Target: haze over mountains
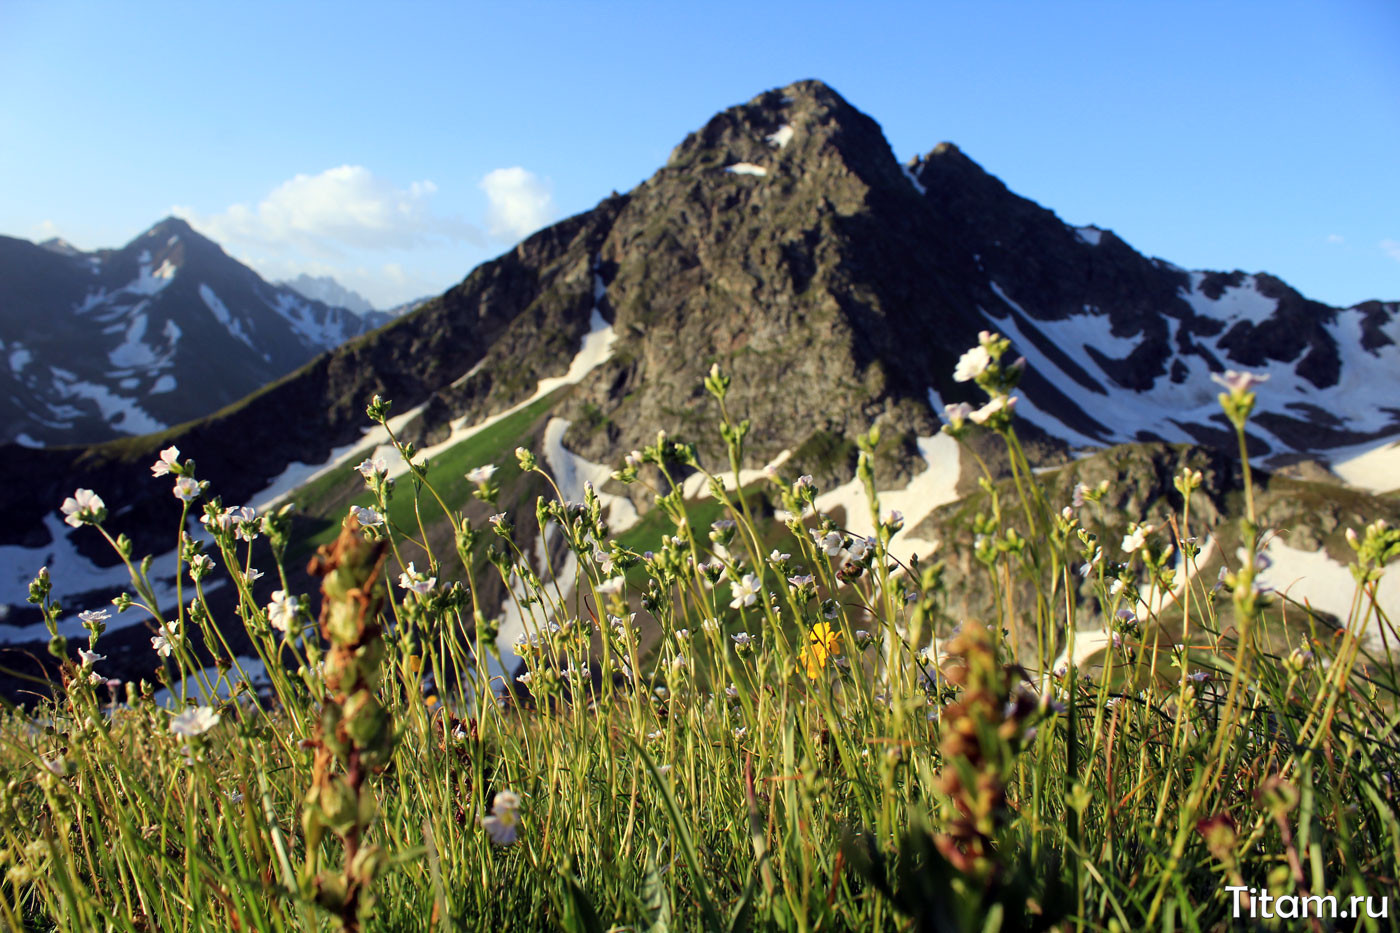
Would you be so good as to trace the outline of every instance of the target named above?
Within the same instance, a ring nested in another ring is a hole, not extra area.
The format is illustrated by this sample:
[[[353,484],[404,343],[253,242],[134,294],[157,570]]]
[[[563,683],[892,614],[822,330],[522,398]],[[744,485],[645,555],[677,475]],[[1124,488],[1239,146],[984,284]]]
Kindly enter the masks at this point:
[[[59,238],[38,244],[0,236],[0,348],[9,364],[0,371],[0,438],[32,446],[96,442],[123,435],[144,434],[208,414],[305,363],[309,359],[391,319],[385,312],[360,313],[304,295],[299,288],[270,284],[179,219],[166,218],[122,248],[83,253]],[[316,283],[330,297],[337,297],[330,279]]]
[[[197,387],[196,372],[225,362],[185,347],[232,346],[262,388],[212,416],[153,436],[79,449],[7,449],[0,461],[0,555],[8,566],[0,597],[18,607],[24,583],[47,558],[109,563],[89,531],[69,532],[53,515],[75,486],[96,489],[139,551],[166,551],[178,504],[147,468],[161,448],[175,443],[228,505],[266,502],[319,469],[347,478],[345,497],[358,488],[352,465],[384,441],[368,431],[364,407],[375,393],[393,400],[397,431],[439,460],[473,443],[472,426],[532,399],[537,404],[519,438],[577,481],[594,476],[621,513],[624,491],[606,484],[607,470],[663,429],[697,443],[713,464],[718,445],[702,377],[718,361],[733,378],[727,407],[752,421],[747,468],[781,459],[785,473],[811,472],[825,489],[842,489],[854,472],[856,434],[882,426],[877,482],[906,499],[910,530],[971,484],[952,442],[938,434],[944,403],[979,400],[972,385],[953,381],[954,363],[984,329],[1005,333],[1028,362],[1016,415],[1042,466],[1054,466],[1114,444],[1190,444],[1229,456],[1235,445],[1210,376],[1228,368],[1269,373],[1249,435],[1255,463],[1384,493],[1400,486],[1400,304],[1375,300],[1342,310],[1308,300],[1272,274],[1190,271],[1141,255],[1107,229],[1069,226],[1050,211],[1014,193],[951,143],[901,166],[876,123],[819,81],[802,81],[722,111],[676,146],[667,163],[637,188],[535,234],[423,306],[348,344],[353,319],[264,283],[173,220],[98,262],[3,240],[4,249],[30,249],[102,283],[62,293],[63,308],[101,294],[99,327],[74,379],[175,380],[169,397]],[[192,292],[209,308],[208,319],[168,339],[162,299]],[[58,422],[59,390],[21,382],[46,420]],[[522,485],[504,508],[530,513],[534,494]],[[272,368],[286,372],[330,344],[340,344],[273,383]],[[156,408],[148,416],[173,425],[179,412]],[[443,476],[455,498],[466,480]]]

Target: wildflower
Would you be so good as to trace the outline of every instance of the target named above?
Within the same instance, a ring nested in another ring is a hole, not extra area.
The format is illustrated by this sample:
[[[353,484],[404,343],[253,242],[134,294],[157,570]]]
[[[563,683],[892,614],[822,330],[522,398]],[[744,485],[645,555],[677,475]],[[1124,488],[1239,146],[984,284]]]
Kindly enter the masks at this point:
[[[184,710],[172,719],[170,728],[173,733],[184,738],[190,738],[203,734],[218,724],[221,716],[210,706],[201,706]]]
[[[497,845],[509,845],[515,842],[518,836],[519,820],[517,813],[520,803],[519,795],[511,791],[505,790],[497,793],[493,799],[492,815],[482,819],[482,823],[493,843]]]
[[[1223,375],[1216,373],[1211,373],[1211,379],[1226,389],[1231,395],[1239,396],[1247,393],[1270,378],[1268,373],[1258,374],[1244,371],[1226,370]]]
[[[854,639],[858,647],[865,647],[873,643],[874,639],[870,632],[863,630],[856,630],[853,634]]]
[[[299,608],[299,599],[282,590],[277,590],[272,593],[272,600],[267,607],[268,619],[273,628],[285,633],[291,630],[295,623]]]
[[[956,430],[961,429],[968,418],[974,410],[973,405],[965,403],[946,404],[944,410],[944,415],[952,429]]]
[[[852,543],[848,549],[849,556],[852,561],[858,562],[864,559],[867,553],[873,551],[877,543],[874,538],[869,538],[861,539],[857,538]]]
[[[1091,490],[1084,482],[1077,482],[1074,488],[1072,496],[1072,506],[1077,509],[1083,507],[1086,501],[1086,493]]]
[[[157,478],[177,471],[179,467],[179,447],[172,446],[160,451],[159,458],[150,468],[153,476]]]
[[[739,691],[736,685],[731,682],[725,689],[725,694],[727,698],[733,700],[738,699],[739,695]]]
[[[386,459],[382,457],[376,457],[372,458],[367,458],[360,462],[355,468],[367,480],[372,478],[377,475],[381,476],[386,474],[388,470]]]
[[[776,565],[788,560],[792,557],[789,553],[783,553],[776,549],[774,549],[770,554],[768,559],[770,563]]]
[[[843,548],[844,538],[839,532],[832,531],[823,535],[819,530],[813,530],[812,535],[816,544],[830,557],[837,557]]]
[[[173,495],[185,502],[190,502],[197,498],[200,492],[200,483],[191,477],[185,476],[179,476],[172,491]]]
[[[178,623],[172,622],[161,625],[160,633],[150,639],[153,649],[157,651],[158,655],[163,658],[170,656],[174,648],[178,647],[180,640],[178,632]]]
[[[641,451],[634,449],[624,457],[624,462],[625,466],[633,468],[638,468],[646,461]]]
[[[356,506],[351,506],[350,511],[360,525],[366,527],[372,527],[380,525],[384,523],[384,516],[373,508]]]
[[[805,665],[807,678],[814,679],[819,677],[827,659],[840,654],[839,635],[829,624],[822,622],[813,627],[809,634],[810,643],[801,650],[799,658]]]
[[[245,582],[250,585],[265,575],[262,571],[255,569],[249,569],[244,576]]]
[[[793,492],[800,493],[805,490],[809,490],[813,489],[815,485],[813,477],[807,474],[802,474],[793,484]]]
[[[795,589],[801,589],[802,587],[810,585],[814,583],[814,576],[809,574],[801,576],[793,576],[788,578],[789,584]]]
[[[730,604],[730,608],[750,607],[755,604],[761,591],[761,586],[756,576],[752,574],[745,574],[739,583],[732,584],[731,589],[733,598]]]
[[[81,663],[84,668],[92,667],[98,661],[106,660],[106,656],[98,654],[87,649],[79,649],[78,653]]]
[[[436,583],[436,577],[427,577],[415,570],[414,563],[410,562],[405,572],[401,573],[399,580],[399,584],[402,588],[410,590],[420,595],[425,595],[431,591]]]
[[[499,532],[504,533],[507,517],[507,512],[500,512],[492,515],[488,518],[488,522]]]
[[[41,763],[43,767],[56,776],[63,776],[67,770],[67,763],[65,757],[61,754],[52,759],[46,758],[41,758]]]
[[[189,572],[191,579],[197,582],[214,569],[215,563],[208,555],[200,553],[190,558],[189,563]]]
[[[73,496],[65,499],[61,506],[61,511],[64,515],[65,523],[75,528],[87,523],[96,523],[105,518],[106,510],[103,500],[91,490],[81,488],[76,490]]]
[[[604,551],[600,548],[595,548],[592,556],[595,563],[599,565],[602,573],[606,576],[612,576],[615,568],[615,556],[610,552]]]
[[[105,620],[110,618],[110,613],[105,610],[97,610],[83,611],[78,613],[79,618],[85,623],[91,624]]]
[[[487,483],[497,471],[498,467],[492,463],[474,468],[465,475],[467,480],[477,485],[481,485]]]
[[[742,631],[730,636],[735,645],[737,651],[743,652],[752,649],[754,645],[754,639],[749,633]]]
[[[972,381],[982,374],[990,367],[992,360],[990,354],[985,346],[980,345],[966,351],[959,360],[954,371],[954,379],[958,382]]]
[[[741,740],[748,732],[748,727],[738,727],[733,730],[733,735],[736,740]]]
[[[1014,409],[1018,398],[999,395],[980,408],[970,413],[967,417],[978,425],[985,424],[996,415],[1004,411],[1008,413]]]
[[[1135,523],[1129,526],[1128,532],[1123,538],[1121,547],[1124,552],[1130,554],[1140,549],[1145,543],[1147,535],[1156,530],[1153,525],[1145,523]]]
[[[886,524],[893,533],[903,528],[905,521],[902,511],[897,510],[892,510],[887,517]]]
[[[1208,680],[1211,676],[1211,672],[1207,670],[1202,670],[1187,674],[1187,679],[1199,683]]]
[[[712,617],[706,617],[701,623],[701,630],[708,634],[717,634],[720,630],[720,624],[718,620]]]

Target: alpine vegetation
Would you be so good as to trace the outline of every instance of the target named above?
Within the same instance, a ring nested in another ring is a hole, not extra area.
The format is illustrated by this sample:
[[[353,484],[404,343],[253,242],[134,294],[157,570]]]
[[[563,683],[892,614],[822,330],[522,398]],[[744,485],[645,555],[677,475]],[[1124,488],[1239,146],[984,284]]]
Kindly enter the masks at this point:
[[[62,670],[51,696],[0,721],[6,782],[0,801],[0,915],[12,930],[938,930],[1205,929],[1275,904],[1343,903],[1372,894],[1357,925],[1380,930],[1399,865],[1396,629],[1376,599],[1381,574],[1400,551],[1400,530],[1380,521],[1348,531],[1356,591],[1345,619],[1319,615],[1262,582],[1268,555],[1244,438],[1263,383],[1247,372],[1223,375],[1218,401],[1241,444],[1238,543],[1219,575],[1198,573],[1219,546],[1196,529],[1200,470],[1181,469],[1170,515],[1113,514],[1111,483],[1079,483],[1063,496],[1047,473],[1032,469],[1017,433],[1017,388],[1028,367],[1000,334],[985,332],[957,363],[954,380],[977,385],[987,400],[946,406],[944,430],[984,472],[961,532],[911,554],[901,512],[882,507],[874,476],[879,430],[860,436],[857,469],[873,534],[856,534],[824,508],[812,476],[741,472],[753,423],[731,408],[730,377],[716,365],[704,380],[721,443],[719,463],[707,463],[692,440],[662,433],[624,458],[611,481],[643,491],[644,522],[621,534],[608,527],[620,497],[586,484],[571,502],[532,449],[460,477],[495,514],[474,522],[430,479],[426,458],[394,434],[389,402],[376,396],[367,410],[407,466],[396,478],[382,458],[357,465],[370,505],[354,505],[309,562],[320,592],[294,592],[288,510],[227,507],[173,446],[150,469],[180,503],[175,601],[157,599],[151,561],[109,530],[101,490],[80,489],[60,505],[64,521],[114,547],[131,576],[114,609],[146,616],[156,679],[122,683],[103,676],[107,610],[84,613],[85,646],[71,652],[45,570],[30,585]],[[546,484],[531,514],[502,508],[500,478],[509,469]],[[206,594],[219,575],[237,595],[233,616],[216,612]],[[985,613],[961,614],[957,587],[981,590]],[[227,636],[241,629],[252,639],[257,663],[239,659]],[[259,575],[281,580],[269,603],[252,596]],[[451,524],[446,547],[426,529],[438,514]],[[699,476],[709,500],[686,499],[686,478]],[[986,466],[993,441],[1006,469]],[[209,543],[184,530],[197,516]]]

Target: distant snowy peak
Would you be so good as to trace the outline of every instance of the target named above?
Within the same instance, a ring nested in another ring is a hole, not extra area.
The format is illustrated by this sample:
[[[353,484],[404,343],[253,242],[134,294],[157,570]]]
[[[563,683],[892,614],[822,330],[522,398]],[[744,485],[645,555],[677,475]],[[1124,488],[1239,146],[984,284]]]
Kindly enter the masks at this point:
[[[0,305],[7,313],[0,323],[0,347],[8,366],[0,369],[0,442],[11,440],[31,446],[98,441],[121,435],[148,433],[213,412],[291,371],[317,355],[389,320],[381,311],[361,314],[308,297],[288,287],[269,284],[179,219],[166,218],[121,248],[82,253],[60,240],[38,245],[6,237],[0,244]]]
[[[67,241],[59,237],[54,237],[37,244],[41,247],[55,253],[66,256],[77,257],[84,255],[83,251],[80,250]]]
[[[359,314],[366,314],[375,310],[368,300],[356,292],[342,285],[330,276],[313,276],[303,273],[294,278],[276,283],[295,291],[304,297],[321,302],[327,306],[344,308]]]

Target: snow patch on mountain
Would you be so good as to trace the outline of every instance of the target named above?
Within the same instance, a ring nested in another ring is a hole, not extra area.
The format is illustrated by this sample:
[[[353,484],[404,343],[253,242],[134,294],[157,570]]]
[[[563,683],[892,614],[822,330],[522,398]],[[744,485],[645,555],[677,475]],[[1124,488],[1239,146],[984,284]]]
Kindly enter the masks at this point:
[[[167,258],[159,268],[153,271],[149,252],[143,252],[141,257],[138,278],[127,284],[122,290],[133,294],[148,296],[154,295],[166,288],[173,280],[177,269]]]
[[[144,313],[135,313],[126,329],[122,343],[108,353],[108,358],[112,365],[121,369],[132,369],[153,367],[162,360],[153,348],[143,340],[148,326],[148,316]]]
[[[729,165],[725,169],[726,172],[737,175],[764,176],[768,174],[764,167],[752,163],[744,162]]]
[[[1348,567],[1330,558],[1325,550],[1305,551],[1284,544],[1277,536],[1270,540],[1265,552],[1271,563],[1259,576],[1260,582],[1295,600],[1332,615],[1346,624],[1358,586]],[[1400,574],[1386,573],[1377,586],[1377,605],[1392,619],[1400,612]],[[1372,614],[1363,632],[1363,638],[1372,645],[1381,644],[1381,632]],[[1362,600],[1362,610],[1371,613],[1370,600]]]
[[[241,321],[233,317],[228,309],[213,290],[206,284],[201,284],[198,289],[202,300],[219,323],[234,337],[250,347],[254,347],[253,341],[244,330]]]
[[[567,450],[563,444],[563,437],[572,422],[560,418],[551,418],[545,428],[542,453],[553,477],[566,501],[583,502],[585,494],[584,483],[591,483],[605,510],[605,518],[612,534],[619,534],[633,527],[640,518],[633,503],[624,496],[603,492],[602,487],[610,479],[613,469],[608,465],[594,463]]]
[[[1180,290],[1179,295],[1200,315],[1224,322],[1228,325],[1242,320],[1252,324],[1259,324],[1269,319],[1278,309],[1278,300],[1259,293],[1257,276],[1246,276],[1242,285],[1225,287],[1217,298],[1211,298],[1202,291],[1201,287],[1206,275],[1201,272],[1191,272],[1191,288]]]
[[[63,523],[56,508],[43,520],[51,542],[41,547],[28,548],[14,545],[0,545],[0,605],[25,605],[29,584],[43,567],[47,568],[57,590],[64,595],[63,603],[72,611],[59,620],[59,634],[72,639],[86,634],[76,611],[82,607],[101,608],[103,604],[90,599],[84,600],[82,595],[102,591],[131,590],[131,576],[122,562],[109,567],[99,567],[79,552],[72,540],[75,534],[96,534],[92,529],[72,529]],[[174,566],[176,552],[172,550],[153,559],[152,583],[159,607],[169,610],[175,606],[175,575],[162,575],[161,570]],[[7,625],[0,618],[0,645],[49,640],[49,634],[42,621],[23,626]],[[145,622],[149,615],[134,607],[123,614],[113,613],[113,619],[108,622],[109,631]],[[206,592],[224,583],[223,579],[211,578],[205,585]]]

